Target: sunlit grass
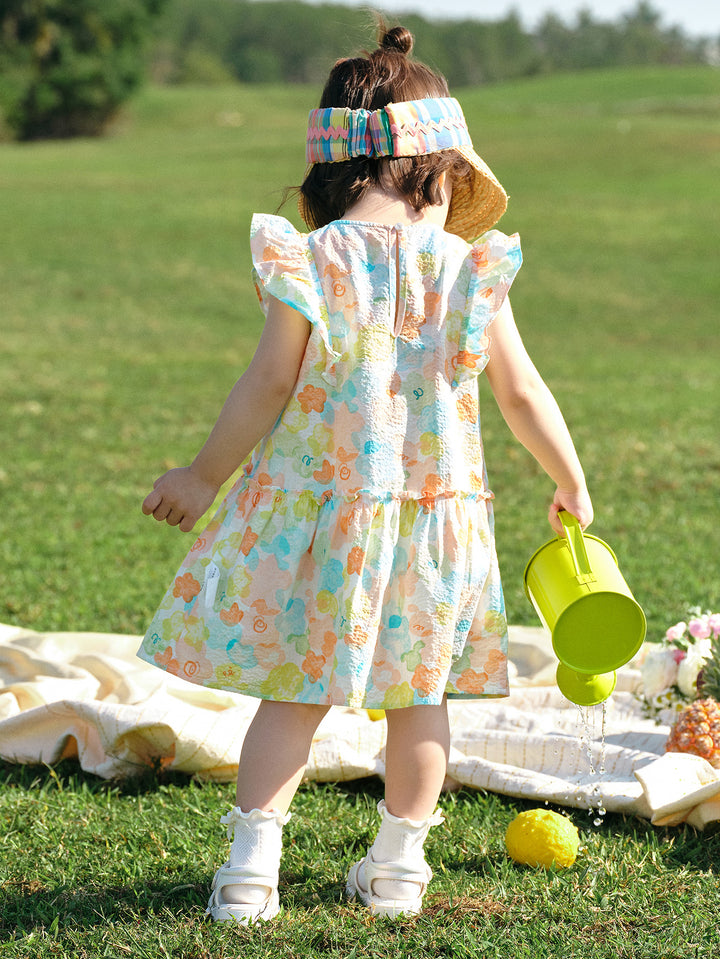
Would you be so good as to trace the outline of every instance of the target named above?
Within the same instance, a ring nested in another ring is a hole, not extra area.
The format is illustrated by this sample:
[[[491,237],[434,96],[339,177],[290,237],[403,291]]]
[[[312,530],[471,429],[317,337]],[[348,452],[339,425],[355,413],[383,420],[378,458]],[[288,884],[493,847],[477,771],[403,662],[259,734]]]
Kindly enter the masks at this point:
[[[317,93],[304,88],[149,89],[125,113],[108,139],[0,147],[2,332],[1,384],[3,448],[0,483],[3,511],[1,620],[43,629],[97,629],[140,632],[188,542],[174,530],[158,529],[139,514],[138,505],[155,474],[194,455],[231,384],[247,363],[262,324],[249,276],[248,227],[252,210],[276,210],[284,187],[301,179],[304,115]],[[717,205],[720,191],[717,108],[720,76],[712,70],[654,70],[555,77],[461,93],[475,140],[512,195],[502,228],[522,233],[525,261],[512,293],[516,314],[531,353],[562,404],[584,462],[596,505],[595,532],[610,542],[657,635],[690,605],[716,606],[720,600],[720,575],[713,531],[720,489],[718,344]],[[531,623],[534,615],[520,588],[523,563],[548,534],[544,517],[551,486],[502,425],[490,397],[483,393],[484,429],[491,481],[497,495],[497,535],[511,621]],[[300,224],[292,202],[285,213]]]
[[[32,628],[141,633],[189,540],[142,517],[138,506],[158,471],[187,461],[204,438],[229,387],[249,360],[262,323],[249,277],[248,228],[252,210],[275,211],[285,186],[302,178],[304,115],[318,94],[312,89],[145,90],[106,140],[0,147],[0,502],[2,509],[0,620]],[[716,535],[720,487],[717,226],[720,191],[720,74],[711,70],[653,71],[546,78],[460,94],[477,145],[512,194],[503,229],[521,232],[526,261],[512,293],[517,318],[533,356],[564,407],[588,474],[598,513],[594,531],[610,542],[657,636],[692,604],[720,607],[720,578]],[[306,787],[299,793],[283,860],[284,916],[271,927],[248,931],[217,927],[202,921],[210,877],[227,849],[218,819],[231,801],[231,787],[152,779],[117,787],[77,773],[71,764],[56,771],[9,768],[0,786],[3,838],[0,883],[0,955],[18,957],[154,957],[401,956],[684,959],[716,951],[718,838],[611,816],[596,830],[583,812],[571,811],[584,846],[575,868],[551,875],[514,866],[503,853],[503,831],[523,802],[469,791],[441,799],[448,823],[433,832],[427,849],[436,876],[423,918],[398,923],[374,922],[342,896],[346,867],[370,839],[380,782]],[[550,532],[544,518],[552,487],[505,429],[486,390],[482,390],[485,444],[496,501],[498,542],[511,622],[535,622],[520,585],[524,563]]]

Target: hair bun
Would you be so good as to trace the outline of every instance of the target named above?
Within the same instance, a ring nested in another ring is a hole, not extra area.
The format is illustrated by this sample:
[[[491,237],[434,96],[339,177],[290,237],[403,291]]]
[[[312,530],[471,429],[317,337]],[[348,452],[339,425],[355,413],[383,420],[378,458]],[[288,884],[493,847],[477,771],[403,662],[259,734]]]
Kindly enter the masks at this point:
[[[404,27],[398,26],[386,31],[383,35],[379,45],[382,50],[396,52],[405,55],[409,54],[413,48],[414,42],[413,35]]]

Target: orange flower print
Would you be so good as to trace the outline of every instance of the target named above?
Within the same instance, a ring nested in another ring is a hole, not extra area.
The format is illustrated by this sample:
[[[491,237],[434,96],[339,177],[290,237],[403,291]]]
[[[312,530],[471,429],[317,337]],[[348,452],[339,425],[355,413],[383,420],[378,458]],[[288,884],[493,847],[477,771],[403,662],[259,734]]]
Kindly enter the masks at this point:
[[[481,354],[475,354],[465,350],[461,350],[453,357],[452,364],[453,368],[460,366],[473,370],[477,367],[478,362],[481,358]]]
[[[481,672],[479,673],[468,667],[459,677],[456,684],[459,691],[471,694],[478,695],[483,693],[488,679],[487,673]]]
[[[432,635],[433,629],[433,619],[427,612],[421,611],[415,604],[410,604],[409,608],[410,616],[410,633],[415,636],[422,637],[427,637]]]
[[[425,485],[422,490],[422,498],[424,506],[432,506],[431,501],[443,490],[443,480],[436,474],[432,473],[426,475],[425,481]]]
[[[154,657],[154,661],[168,672],[174,675],[177,675],[179,671],[179,664],[178,660],[172,657],[172,646],[167,646],[162,654],[156,653]]]
[[[471,486],[473,492],[478,492],[483,491],[485,487],[484,479],[481,475],[471,470],[469,475]]]
[[[269,244],[263,248],[262,255],[262,262],[277,260],[281,254],[281,251],[274,247]]]
[[[323,411],[327,397],[326,391],[320,387],[316,387],[308,383],[298,395],[297,399],[304,413],[308,413],[313,410],[319,413]]]
[[[336,281],[343,277],[347,277],[349,275],[347,272],[343,272],[336,264],[331,262],[327,264],[323,272],[324,277],[329,275],[334,281]]]
[[[341,515],[339,521],[340,528],[344,534],[347,534],[351,526],[355,525],[360,517],[361,513],[360,509],[354,505],[350,505]]]
[[[316,682],[322,677],[323,669],[326,661],[324,656],[318,655],[309,650],[306,655],[302,665],[303,672],[309,677],[311,682]]]
[[[331,631],[327,631],[324,636],[321,650],[324,657],[329,657],[334,651],[337,641],[337,637],[335,633]]]
[[[471,254],[476,270],[488,264],[488,252],[486,246],[483,244],[473,246]]]
[[[441,295],[435,292],[429,291],[425,293],[424,300],[424,314],[423,323],[427,317],[428,318],[438,311],[442,301]]]
[[[458,400],[457,405],[459,414],[461,419],[468,422],[475,422],[478,417],[478,404],[476,398],[465,392]]]
[[[402,340],[406,342],[410,342],[418,338],[420,334],[420,329],[426,322],[426,316],[407,313],[405,314],[401,331],[399,335]]]
[[[201,584],[194,578],[190,572],[186,572],[184,575],[175,579],[173,591],[173,595],[178,598],[182,596],[183,600],[188,603],[201,592]]]
[[[349,463],[353,461],[358,455],[356,450],[352,450],[348,451],[342,446],[338,448],[337,457],[341,462],[345,463]]]
[[[242,620],[244,613],[240,609],[237,603],[233,603],[229,609],[222,609],[219,614],[221,621],[229,626],[236,625]]]
[[[198,661],[186,661],[183,667],[183,674],[189,678],[194,677],[197,673],[199,669],[200,665]]]
[[[346,633],[344,638],[345,644],[349,646],[360,647],[364,646],[368,640],[368,632],[359,625],[355,625],[350,633]]]
[[[365,554],[361,548],[356,546],[351,549],[348,555],[347,568],[348,573],[352,574],[353,573],[361,574],[363,569]]]
[[[247,557],[253,548],[258,538],[258,536],[248,527],[245,531],[239,548],[242,553]]]
[[[252,608],[261,616],[273,616],[280,612],[278,608],[271,607],[266,603],[264,599],[261,598],[252,603]]]
[[[490,681],[494,681],[504,678],[506,667],[506,656],[499,650],[495,649],[491,649],[488,654],[488,658],[483,667],[485,673]]]
[[[326,458],[323,462],[322,468],[313,472],[313,476],[318,483],[329,483],[332,479],[334,475],[334,467]]]
[[[349,465],[357,458],[357,451],[346,451],[344,447],[340,446],[337,451],[337,458],[340,462],[342,464],[338,472],[340,479],[345,480],[349,479],[351,475],[351,470]]]
[[[339,298],[345,295],[346,289],[344,285],[338,281],[333,284],[332,289],[334,295]]]
[[[442,672],[437,668],[430,668],[421,663],[415,670],[413,674],[412,687],[417,690],[423,698],[430,696],[437,687],[442,678]]]

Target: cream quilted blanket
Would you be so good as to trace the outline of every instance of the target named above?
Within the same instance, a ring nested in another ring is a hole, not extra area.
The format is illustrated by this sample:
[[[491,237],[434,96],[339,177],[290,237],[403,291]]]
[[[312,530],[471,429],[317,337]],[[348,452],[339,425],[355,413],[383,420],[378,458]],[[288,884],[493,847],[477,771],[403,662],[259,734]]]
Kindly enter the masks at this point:
[[[194,686],[136,660],[137,637],[90,633],[36,633],[0,624],[0,757],[12,762],[50,764],[66,757],[77,757],[83,769],[106,778],[130,775],[149,763],[219,781],[234,780],[242,740],[258,701]],[[579,709],[566,701],[554,685],[555,662],[548,639],[540,628],[511,628],[512,694],[503,700],[450,703],[452,742],[448,782],[556,804],[638,815],[665,826],[687,821],[698,828],[720,818],[720,774],[703,759],[663,753],[668,729],[642,717],[632,691],[638,675],[632,668],[620,672],[618,687],[605,708],[591,709],[584,725]],[[364,711],[335,708],[322,723],[315,738],[306,774],[310,780],[337,781],[384,774],[384,721],[372,721]]]

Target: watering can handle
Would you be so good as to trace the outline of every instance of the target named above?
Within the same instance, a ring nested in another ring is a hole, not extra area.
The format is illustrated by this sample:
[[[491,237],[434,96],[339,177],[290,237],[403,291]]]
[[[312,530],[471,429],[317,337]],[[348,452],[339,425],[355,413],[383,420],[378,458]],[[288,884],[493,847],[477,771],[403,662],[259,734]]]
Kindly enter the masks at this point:
[[[557,514],[565,531],[565,540],[569,549],[576,575],[581,582],[595,579],[590,565],[582,531],[577,518],[568,512],[562,510]]]

